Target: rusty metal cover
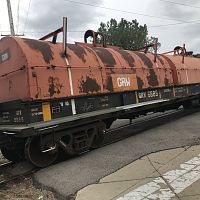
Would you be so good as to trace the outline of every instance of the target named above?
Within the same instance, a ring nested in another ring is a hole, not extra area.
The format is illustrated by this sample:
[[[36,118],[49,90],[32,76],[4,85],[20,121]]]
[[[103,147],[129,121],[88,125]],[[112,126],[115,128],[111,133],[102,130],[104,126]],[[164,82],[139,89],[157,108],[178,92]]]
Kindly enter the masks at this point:
[[[63,56],[62,43],[54,44],[50,42],[28,39],[6,37],[0,40],[0,102],[15,100],[17,99],[28,100],[59,98],[70,96],[77,96],[90,94],[116,92],[149,88],[166,87],[173,85],[199,82],[200,70],[200,60],[196,58],[185,57],[185,64],[181,64],[181,56],[175,56],[157,55],[157,62],[154,62],[154,55],[150,53],[134,52],[110,47],[106,48],[83,45],[79,43],[67,45],[68,64]]]
[[[1,93],[0,98],[0,102],[10,101],[19,99],[24,100],[46,99],[55,98],[59,98],[68,96],[69,86],[68,76],[66,63],[62,55],[62,45],[60,44],[55,45],[49,42],[28,39],[5,37],[0,42],[0,54],[4,55],[6,51],[10,50],[8,56],[9,59],[5,62],[0,62],[0,87]]]

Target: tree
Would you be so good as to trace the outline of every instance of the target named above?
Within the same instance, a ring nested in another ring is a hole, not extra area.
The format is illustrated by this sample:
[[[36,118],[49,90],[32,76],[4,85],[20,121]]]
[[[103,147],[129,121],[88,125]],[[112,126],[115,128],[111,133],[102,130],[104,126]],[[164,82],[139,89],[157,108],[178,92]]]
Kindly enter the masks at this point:
[[[134,50],[145,46],[151,39],[148,38],[148,32],[146,24],[143,26],[138,24],[137,20],[128,21],[122,18],[120,22],[119,23],[114,19],[112,19],[106,23],[101,22],[100,27],[98,31],[103,33],[107,35],[107,44],[112,45],[120,46],[121,47],[128,50]]]

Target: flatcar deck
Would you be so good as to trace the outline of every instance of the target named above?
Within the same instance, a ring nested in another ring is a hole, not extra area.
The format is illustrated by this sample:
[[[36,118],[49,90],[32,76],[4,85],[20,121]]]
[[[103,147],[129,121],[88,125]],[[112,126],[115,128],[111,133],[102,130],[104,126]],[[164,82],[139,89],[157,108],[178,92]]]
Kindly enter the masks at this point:
[[[89,118],[91,123],[91,117],[95,121],[94,117],[99,117],[103,115],[103,116],[107,114],[116,114],[123,111],[129,111],[135,108],[139,108],[144,107],[150,105],[154,105],[168,102],[171,100],[164,99],[160,99],[162,100],[157,100],[146,102],[135,104],[123,106],[97,111],[81,114],[76,115],[72,116],[64,117],[45,122],[31,123],[32,124],[22,125],[0,125],[0,131],[4,134],[11,135],[15,135],[16,133],[16,136],[23,137],[23,134],[17,135],[17,134],[26,132],[24,133],[28,134],[29,132],[29,135],[34,134],[35,130],[40,132],[58,128],[61,124],[62,125],[66,123],[73,122],[80,120],[85,120]]]

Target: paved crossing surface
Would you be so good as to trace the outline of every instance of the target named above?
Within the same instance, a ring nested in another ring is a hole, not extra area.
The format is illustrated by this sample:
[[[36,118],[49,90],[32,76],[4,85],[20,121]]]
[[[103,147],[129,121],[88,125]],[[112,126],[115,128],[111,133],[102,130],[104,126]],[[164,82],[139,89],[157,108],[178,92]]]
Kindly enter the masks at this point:
[[[142,156],[152,154],[150,153],[168,149],[190,146],[200,143],[200,125],[199,121],[200,117],[200,112],[177,119],[175,118],[166,119],[166,124],[162,125],[146,130],[146,123],[138,128],[132,128],[133,136],[128,138],[80,156],[39,171],[34,176],[35,183],[41,185],[45,188],[53,191],[58,195],[59,199],[70,199],[71,196],[75,197],[77,194],[77,200],[83,200],[85,195],[87,200],[109,199],[127,200],[129,196],[137,192],[138,196],[149,194],[151,198],[148,199],[156,199],[158,194],[163,195],[169,194],[169,196],[174,195],[172,185],[169,184],[165,181],[172,182],[167,173],[175,173],[175,171],[179,169],[179,173],[187,169],[181,167],[188,164],[184,162],[190,161],[199,155],[195,153],[190,156],[182,157],[185,149],[180,149],[174,150],[169,155],[161,156],[159,161],[155,160],[158,158],[153,158],[153,154],[147,157]],[[191,190],[191,184],[176,194],[178,195],[184,195],[183,200],[189,198],[184,194],[193,195],[192,188]],[[133,174],[124,171],[125,177],[121,175],[116,177],[112,176],[114,172],[120,172],[117,170],[123,170],[124,166],[132,169]],[[175,166],[175,157],[180,153],[182,156],[180,162],[179,160]],[[197,172],[187,171],[186,175]],[[192,185],[198,185],[199,181],[197,180]],[[192,200],[196,198],[196,196],[189,196]],[[91,194],[85,192],[86,190],[91,191]],[[156,124],[158,120],[151,122]],[[192,149],[185,152],[192,152]],[[151,162],[147,159],[151,157]],[[173,162],[168,162],[172,159],[173,157]],[[103,196],[106,192],[107,196]],[[142,165],[137,163],[142,162]],[[137,162],[133,164],[134,160]],[[143,159],[137,160],[142,157]],[[177,198],[177,196],[171,198]]]
[[[148,155],[132,163],[112,174],[101,179],[98,184],[93,184],[83,189],[78,192],[76,200],[141,200],[148,199],[155,200],[162,199],[160,200],[181,199],[185,200],[196,199],[200,199],[200,146],[192,146],[194,147],[179,148],[177,149],[164,151]]]

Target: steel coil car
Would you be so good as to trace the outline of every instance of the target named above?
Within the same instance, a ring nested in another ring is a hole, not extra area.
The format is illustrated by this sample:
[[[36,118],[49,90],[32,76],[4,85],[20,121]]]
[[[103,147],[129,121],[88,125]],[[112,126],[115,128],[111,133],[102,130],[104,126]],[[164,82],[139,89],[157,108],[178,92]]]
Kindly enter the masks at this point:
[[[0,40],[0,147],[3,154],[8,160],[17,161],[25,158],[38,167],[44,167],[54,162],[60,154],[76,155],[91,148],[97,148],[102,142],[107,129],[111,126],[112,122],[119,118],[131,119],[149,112],[163,111],[176,108],[180,106],[189,107],[193,101],[198,101],[200,93],[200,59],[191,56],[187,56],[184,48],[176,48],[173,55],[136,51],[128,51],[118,47],[107,46],[103,34],[94,32],[90,30],[85,33],[85,43],[66,44],[63,52],[63,43],[56,42],[57,33],[64,29],[60,29],[39,40],[15,37],[5,37]],[[101,35],[103,39],[102,44],[96,44],[96,35]],[[93,44],[87,44],[87,37],[93,37]],[[43,40],[53,35],[52,42]]]

